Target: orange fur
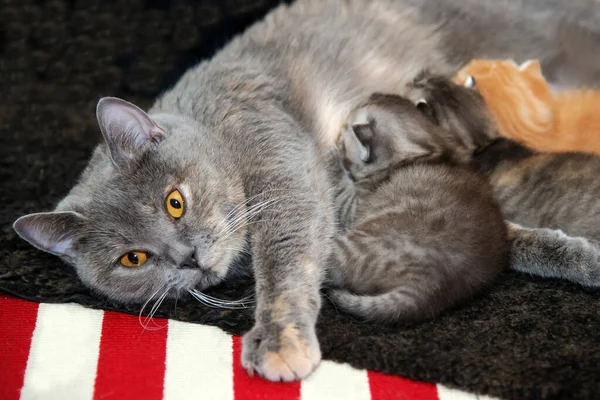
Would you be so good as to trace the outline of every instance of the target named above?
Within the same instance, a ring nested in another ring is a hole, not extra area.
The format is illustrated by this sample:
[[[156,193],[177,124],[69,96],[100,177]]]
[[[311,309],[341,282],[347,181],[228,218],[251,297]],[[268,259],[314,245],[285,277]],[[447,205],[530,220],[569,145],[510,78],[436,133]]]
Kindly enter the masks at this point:
[[[475,79],[475,87],[481,94],[495,119],[500,134],[538,150],[555,152],[578,151],[600,154],[600,92],[589,90],[574,90],[553,94],[543,75],[538,61],[528,61],[520,66],[512,61],[488,60],[473,60],[456,74],[455,81],[463,85],[470,75]]]

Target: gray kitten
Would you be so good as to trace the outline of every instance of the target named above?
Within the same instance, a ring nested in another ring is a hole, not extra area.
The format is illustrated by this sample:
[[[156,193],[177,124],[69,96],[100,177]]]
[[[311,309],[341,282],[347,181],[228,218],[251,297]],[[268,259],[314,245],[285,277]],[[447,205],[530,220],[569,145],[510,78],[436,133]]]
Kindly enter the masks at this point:
[[[322,358],[314,329],[321,304],[320,290],[335,231],[333,187],[323,155],[335,148],[335,139],[350,110],[374,92],[402,93],[420,71],[428,67],[441,74],[453,71],[474,57],[512,58],[521,61],[537,57],[554,71],[554,85],[593,84],[600,62],[591,41],[575,54],[565,53],[560,41],[567,31],[551,27],[567,26],[575,34],[599,34],[600,4],[550,3],[544,0],[501,2],[491,0],[299,0],[289,6],[283,5],[233,40],[213,58],[187,71],[176,85],[158,99],[148,113],[117,99],[103,99],[98,106],[98,119],[105,141],[97,150],[78,184],[53,212],[25,215],[14,224],[17,232],[36,247],[55,254],[74,266],[82,282],[103,295],[136,304],[164,296],[178,296],[222,282],[235,273],[250,273],[237,267],[235,261],[245,251],[251,251],[256,285],[255,327],[244,336],[242,359],[244,367],[271,380],[291,380],[306,377]],[[589,63],[577,64],[578,55],[589,54]],[[581,14],[586,19],[580,24],[574,17]]]
[[[493,189],[494,196],[498,201],[507,220],[512,221],[510,232],[513,242],[511,266],[516,270],[546,277],[562,278],[587,286],[600,286],[600,181],[600,157],[581,153],[538,153],[514,141],[499,137],[483,99],[474,88],[458,85],[443,77],[423,76],[414,83],[411,95],[427,103],[422,109],[427,116],[454,136],[460,138],[463,148],[474,152],[471,163],[473,168],[486,174]],[[469,86],[477,85],[471,80]]]
[[[343,182],[355,188],[340,193],[345,198],[336,200],[350,210],[341,210],[341,218],[348,218],[349,231],[336,239],[331,262],[331,278],[338,289],[330,290],[330,297],[341,309],[362,318],[391,322],[413,322],[430,318],[476,294],[492,283],[508,264],[508,243],[505,222],[485,177],[474,172],[466,165],[467,157],[452,137],[433,124],[409,101],[399,96],[376,94],[352,112],[340,136],[340,151],[344,158],[344,168],[351,174],[352,182],[342,176]]]

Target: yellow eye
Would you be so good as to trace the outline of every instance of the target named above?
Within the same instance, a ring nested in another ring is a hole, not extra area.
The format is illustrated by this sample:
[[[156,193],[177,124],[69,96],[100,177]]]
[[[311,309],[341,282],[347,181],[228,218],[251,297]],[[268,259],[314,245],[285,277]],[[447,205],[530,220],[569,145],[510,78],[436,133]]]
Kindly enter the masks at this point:
[[[166,203],[166,209],[169,215],[177,219],[181,217],[183,213],[184,209],[184,201],[182,195],[176,188],[167,196]]]
[[[132,251],[125,254],[120,258],[120,262],[123,266],[128,267],[137,267],[143,265],[147,261],[148,255],[146,252],[140,251]]]

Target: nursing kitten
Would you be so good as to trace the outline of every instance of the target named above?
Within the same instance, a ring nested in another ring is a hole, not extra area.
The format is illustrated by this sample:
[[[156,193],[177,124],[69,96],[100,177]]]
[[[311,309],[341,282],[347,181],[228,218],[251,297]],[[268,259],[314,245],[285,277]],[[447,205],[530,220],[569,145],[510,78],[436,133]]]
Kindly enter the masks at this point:
[[[233,273],[254,273],[256,280],[255,326],[243,339],[242,366],[273,381],[305,378],[322,358],[315,328],[321,302],[320,290],[335,231],[333,196],[328,167],[320,155],[332,149],[344,118],[355,104],[373,92],[387,91],[402,94],[408,84],[424,67],[448,74],[473,58],[538,58],[551,67],[559,80],[592,85],[600,64],[588,49],[565,55],[559,43],[564,33],[548,26],[574,26],[577,14],[589,19],[591,32],[600,14],[600,4],[573,5],[551,4],[541,0],[500,4],[495,0],[371,0],[298,0],[290,5],[282,5],[227,45],[211,59],[187,71],[175,85],[161,96],[147,113],[122,100],[103,99],[98,106],[99,123],[106,143],[99,146],[80,181],[54,211],[24,216],[15,223],[16,232],[39,249],[55,254],[74,266],[80,279],[97,293],[121,301],[140,304],[162,296],[177,297],[227,280]],[[252,266],[239,267],[236,261],[245,251],[252,251]],[[580,64],[577,55],[590,54],[590,63]]]
[[[344,159],[344,168],[351,174],[352,182],[341,182],[355,187],[354,193],[348,198],[337,201],[353,211],[342,212],[342,218],[348,218],[349,231],[336,239],[332,256],[330,278],[337,288],[330,290],[329,295],[338,308],[364,319],[403,323],[419,321],[430,318],[487,288],[508,264],[508,241],[504,219],[485,179],[465,165],[467,158],[453,138],[426,119],[410,101],[398,96],[376,94],[352,112],[340,136],[340,151]]]
[[[556,152],[576,151],[600,154],[600,90],[566,90],[553,92],[544,76],[538,60],[531,60],[518,65],[514,61],[486,60],[473,60],[458,72],[454,78],[459,83],[464,83],[469,79],[476,83],[478,92],[482,95],[491,113],[502,136],[518,141],[531,148],[539,151]]]
[[[508,228],[513,242],[511,253],[511,267],[516,270],[541,276],[565,279],[587,286],[600,287],[600,229],[600,157],[582,153],[539,153],[509,139],[498,138],[483,98],[476,90],[456,84],[443,77],[424,77],[415,82],[412,93],[413,101],[424,99],[427,104],[426,115],[452,135],[467,136],[471,133],[478,138],[487,138],[488,143],[476,149],[470,166],[487,175],[494,194],[507,220],[512,222]]]

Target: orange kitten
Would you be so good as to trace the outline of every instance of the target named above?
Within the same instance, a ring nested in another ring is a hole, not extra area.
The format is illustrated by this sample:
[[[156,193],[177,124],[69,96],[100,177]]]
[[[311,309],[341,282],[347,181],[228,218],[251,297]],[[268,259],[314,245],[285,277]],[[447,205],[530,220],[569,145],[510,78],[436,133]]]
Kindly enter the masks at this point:
[[[486,60],[473,60],[456,74],[455,79],[458,83],[475,86],[486,102],[492,114],[495,118],[501,135],[520,142],[536,150],[557,152],[576,151],[600,154],[600,92],[591,90],[576,90],[553,93],[543,75],[538,61],[527,61],[520,66],[512,61]]]

